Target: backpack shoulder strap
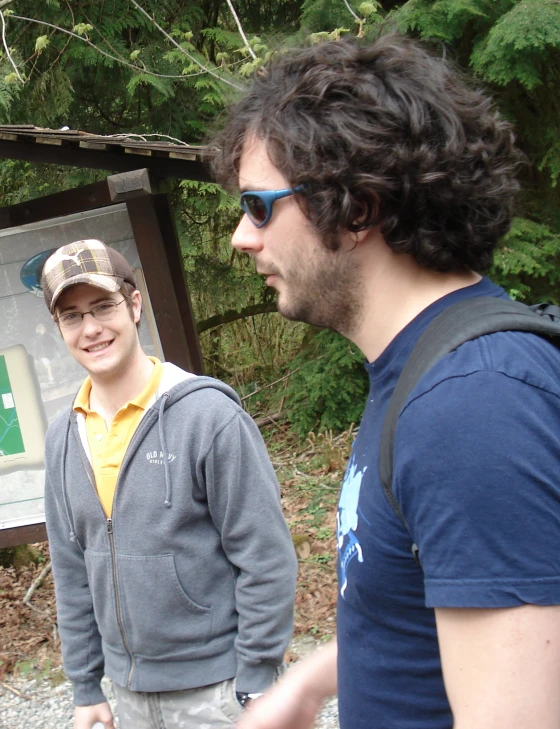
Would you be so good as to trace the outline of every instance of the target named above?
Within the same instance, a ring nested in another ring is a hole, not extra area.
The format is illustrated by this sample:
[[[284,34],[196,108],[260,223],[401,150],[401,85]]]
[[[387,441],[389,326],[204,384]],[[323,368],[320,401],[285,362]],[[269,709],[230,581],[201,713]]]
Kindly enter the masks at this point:
[[[392,488],[394,443],[398,418],[412,391],[422,376],[442,357],[458,348],[461,344],[484,335],[500,331],[527,331],[543,335],[560,337],[560,307],[544,304],[533,307],[512,300],[493,297],[474,297],[453,304],[434,319],[422,334],[406,362],[391,397],[383,423],[379,456],[379,472],[383,490],[392,507],[408,530],[407,526]],[[417,558],[417,547],[413,544],[413,552]]]

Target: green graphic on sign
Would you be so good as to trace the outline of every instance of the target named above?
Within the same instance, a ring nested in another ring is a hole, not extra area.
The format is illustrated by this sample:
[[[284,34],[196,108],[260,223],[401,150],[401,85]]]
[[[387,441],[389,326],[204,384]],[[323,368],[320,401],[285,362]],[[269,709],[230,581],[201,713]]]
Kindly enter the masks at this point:
[[[4,355],[0,355],[0,456],[13,455],[25,452],[20,426],[9,377],[6,363]]]

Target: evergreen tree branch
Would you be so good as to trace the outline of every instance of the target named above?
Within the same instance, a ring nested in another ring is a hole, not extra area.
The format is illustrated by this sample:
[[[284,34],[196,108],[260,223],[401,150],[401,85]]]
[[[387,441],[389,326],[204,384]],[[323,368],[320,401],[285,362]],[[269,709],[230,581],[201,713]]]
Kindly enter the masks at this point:
[[[95,23],[91,21],[87,14],[84,12],[83,14],[85,19],[90,25],[94,27],[95,32],[99,35],[101,39],[109,48],[122,62],[126,63],[126,60],[119,51],[115,49],[111,43],[108,40],[95,25]],[[143,64],[144,70],[145,68],[145,64]],[[73,22],[74,24],[74,17]]]
[[[21,83],[23,84],[24,80],[20,74],[16,64],[15,63],[10,52],[6,39],[6,26],[4,14],[0,9],[0,16],[2,24],[2,43],[6,53],[8,59],[13,67],[16,74]]]
[[[247,39],[240,21],[238,16],[233,5],[232,0],[227,0],[227,3],[233,16],[238,28],[240,34],[245,45],[253,59],[256,61],[257,57],[253,50],[250,46]]]
[[[130,0],[133,5],[144,15],[148,18],[153,25],[184,55],[201,68],[203,72],[207,73],[222,82],[240,91],[245,91],[243,87],[236,84],[221,76],[217,73],[203,64],[194,56],[188,53],[180,44],[176,42],[174,38],[162,28],[152,16],[134,0]]]
[[[85,43],[99,53],[110,59],[115,61],[120,64],[124,65],[140,73],[159,78],[183,79],[195,76],[201,75],[207,70],[190,74],[174,75],[160,74],[132,64],[108,53],[93,43],[88,39],[60,26],[44,21],[39,20],[32,18],[11,14],[10,18],[49,27],[66,34]]]

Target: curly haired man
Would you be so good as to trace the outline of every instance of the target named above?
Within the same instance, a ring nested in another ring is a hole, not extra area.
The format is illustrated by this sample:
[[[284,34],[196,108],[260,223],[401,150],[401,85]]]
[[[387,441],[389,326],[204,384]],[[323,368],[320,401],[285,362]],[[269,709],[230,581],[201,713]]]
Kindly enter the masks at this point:
[[[257,270],[278,293],[278,309],[285,317],[335,329],[357,345],[365,355],[371,388],[342,488],[338,513],[339,581],[337,640],[291,671],[271,693],[257,700],[239,723],[240,729],[308,729],[324,697],[338,689],[341,729],[553,729],[560,726],[560,446],[560,354],[551,341],[526,332],[499,332],[470,341],[442,359],[418,382],[401,413],[395,440],[393,490],[408,529],[399,519],[382,490],[378,470],[380,433],[390,395],[410,352],[429,323],[452,304],[471,297],[507,297],[505,292],[485,277],[499,240],[508,231],[517,187],[515,172],[519,161],[510,124],[496,113],[489,98],[468,84],[450,64],[403,37],[388,36],[371,45],[352,40],[329,42],[283,55],[258,72],[247,95],[232,110],[218,143],[222,151],[214,163],[218,180],[241,189],[242,218],[232,238],[233,247],[253,257]],[[411,540],[420,547],[421,569],[411,553]]]

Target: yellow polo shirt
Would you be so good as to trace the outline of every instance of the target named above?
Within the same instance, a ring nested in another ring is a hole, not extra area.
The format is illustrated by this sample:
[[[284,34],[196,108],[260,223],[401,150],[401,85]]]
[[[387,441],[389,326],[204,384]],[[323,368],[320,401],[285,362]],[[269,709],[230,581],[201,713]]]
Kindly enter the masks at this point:
[[[111,516],[114,496],[120,468],[128,446],[149,404],[156,394],[159,387],[163,370],[162,364],[157,358],[148,357],[154,364],[153,371],[143,391],[134,399],[123,406],[115,415],[108,430],[102,415],[91,409],[89,404],[91,388],[91,382],[89,375],[82,385],[75,400],[73,409],[85,415],[87,437],[98,495],[107,518]]]

